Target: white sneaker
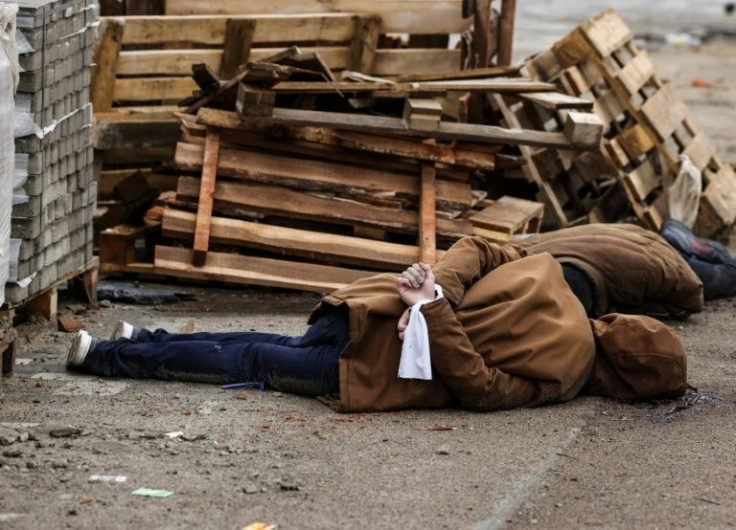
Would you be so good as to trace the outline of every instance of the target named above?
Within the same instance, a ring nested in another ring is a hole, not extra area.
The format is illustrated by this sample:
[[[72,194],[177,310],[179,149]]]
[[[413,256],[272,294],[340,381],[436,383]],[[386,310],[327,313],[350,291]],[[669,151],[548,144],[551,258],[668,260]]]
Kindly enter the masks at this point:
[[[80,330],[72,343],[67,359],[67,366],[73,367],[77,367],[81,365],[90,351],[91,351],[98,341],[97,339],[84,330]]]
[[[121,338],[135,339],[139,330],[140,329],[127,322],[120,320],[117,324],[115,328],[111,337],[111,340],[115,340]]]

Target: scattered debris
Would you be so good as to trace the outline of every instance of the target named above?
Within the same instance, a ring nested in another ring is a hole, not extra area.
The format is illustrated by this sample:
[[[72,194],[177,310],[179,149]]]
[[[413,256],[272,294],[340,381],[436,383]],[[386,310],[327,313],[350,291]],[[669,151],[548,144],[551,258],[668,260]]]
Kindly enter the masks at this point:
[[[49,431],[49,435],[54,438],[66,438],[79,436],[81,434],[81,430],[76,428],[64,428],[60,429],[56,429]]]
[[[174,494],[174,492],[169,490],[150,489],[148,488],[142,487],[130,492],[134,495],[154,497],[161,498],[165,498],[170,496]]]
[[[103,482],[107,482],[122,483],[127,481],[127,476],[121,475],[104,475],[94,474],[89,476],[88,482],[92,483]]]
[[[74,333],[80,330],[85,329],[85,325],[74,318],[70,316],[64,315],[58,315],[57,319],[59,331],[70,333]]]
[[[438,425],[440,424],[432,426],[419,428],[418,430],[426,432],[441,431],[448,431],[455,430],[458,428],[448,425]]]

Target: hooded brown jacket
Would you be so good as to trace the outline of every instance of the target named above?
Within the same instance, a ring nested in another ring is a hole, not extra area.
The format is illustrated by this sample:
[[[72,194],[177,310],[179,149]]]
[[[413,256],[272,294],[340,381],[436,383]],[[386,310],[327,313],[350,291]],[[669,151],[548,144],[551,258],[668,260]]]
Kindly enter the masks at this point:
[[[684,357],[676,335],[664,325],[651,319],[614,315],[591,326],[583,308],[565,283],[560,265],[548,254],[525,257],[525,251],[511,246],[502,247],[471,236],[457,242],[434,268],[437,283],[443,287],[445,297],[421,307],[428,325],[433,375],[432,381],[399,379],[397,375],[401,349],[396,322],[406,308],[396,290],[396,274],[384,274],[360,280],[323,298],[309,322],[318,317],[324,305],[348,305],[351,338],[340,358],[340,396],[328,404],[341,411],[350,412],[455,406],[482,411],[567,401],[588,387],[591,393],[621,397],[637,397],[641,385],[638,370],[615,369],[620,363],[629,368],[639,352],[650,354],[652,341],[667,345],[663,353],[656,349],[648,367],[660,375],[651,389],[648,385],[644,390],[658,395],[682,393],[685,384]],[[620,352],[620,344],[613,340],[596,342],[598,337],[626,329],[626,351]],[[596,348],[612,344],[610,355],[597,362]],[[652,334],[660,334],[668,340],[654,340]],[[628,326],[619,325],[623,317]]]
[[[590,278],[595,288],[595,315],[618,312],[681,318],[702,310],[704,306],[702,283],[679,253],[658,234],[635,225],[627,224],[592,224],[553,231],[522,240],[518,244],[530,254],[550,253],[561,263],[567,263],[577,266]]]

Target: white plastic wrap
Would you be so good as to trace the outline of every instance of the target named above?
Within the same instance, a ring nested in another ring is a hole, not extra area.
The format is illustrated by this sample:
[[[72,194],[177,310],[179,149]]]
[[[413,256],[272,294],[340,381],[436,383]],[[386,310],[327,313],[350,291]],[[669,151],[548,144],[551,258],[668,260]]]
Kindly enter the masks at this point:
[[[15,19],[17,12],[17,5],[0,3],[0,121],[3,125],[0,129],[0,305],[4,303],[5,297],[4,287],[9,277],[11,216],[14,181],[15,149],[13,124],[14,120],[14,96],[18,81],[18,61],[15,40]]]
[[[691,228],[694,224],[697,216],[702,186],[702,174],[694,165],[687,155],[682,154],[679,158],[680,162],[680,166],[678,174],[674,182],[670,187],[668,200],[669,204],[669,217],[682,222]]]

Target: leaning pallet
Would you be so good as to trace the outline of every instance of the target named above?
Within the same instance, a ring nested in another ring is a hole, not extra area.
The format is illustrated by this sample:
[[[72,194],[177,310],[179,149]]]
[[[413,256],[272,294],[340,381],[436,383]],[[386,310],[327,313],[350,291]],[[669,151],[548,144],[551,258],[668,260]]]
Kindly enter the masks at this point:
[[[533,78],[557,83],[566,93],[594,100],[595,111],[605,123],[604,153],[608,162],[616,168],[633,210],[644,225],[657,230],[667,213],[667,189],[680,167],[679,155],[686,154],[703,174],[704,188],[695,229],[701,235],[712,235],[731,227],[736,219],[736,176],[732,168],[722,163],[705,137],[693,124],[686,106],[670,86],[659,78],[647,53],[634,45],[632,33],[615,11],[609,10],[580,26],[550,49],[531,59],[525,71]]]

